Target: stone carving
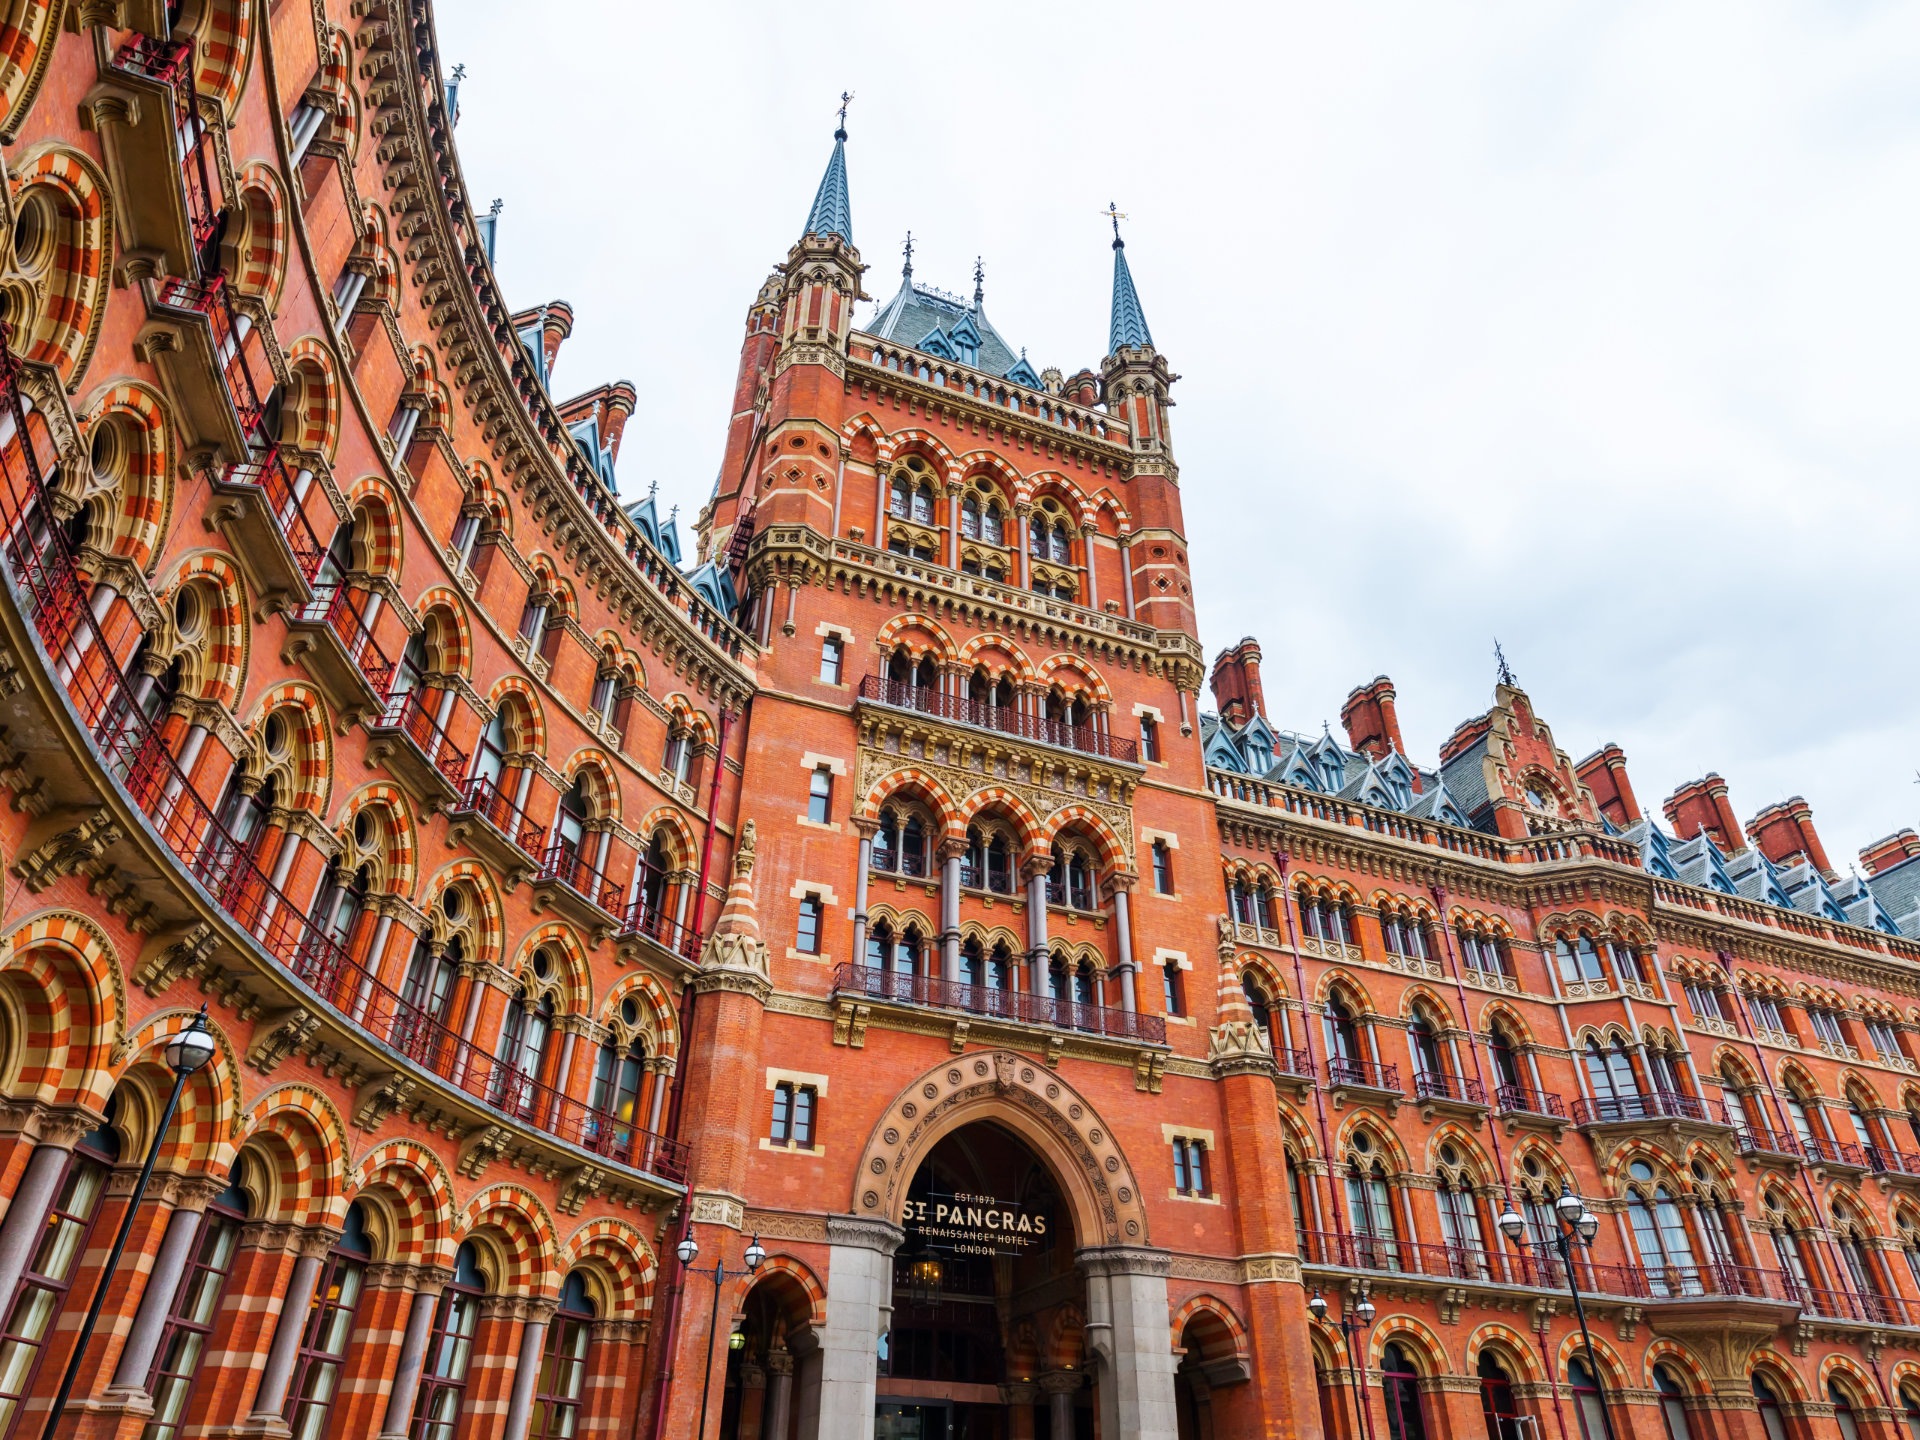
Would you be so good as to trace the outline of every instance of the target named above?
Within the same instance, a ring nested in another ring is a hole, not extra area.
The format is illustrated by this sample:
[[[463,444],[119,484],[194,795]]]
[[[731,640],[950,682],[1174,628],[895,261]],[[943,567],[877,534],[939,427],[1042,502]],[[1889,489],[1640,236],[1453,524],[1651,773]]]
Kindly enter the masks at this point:
[[[124,839],[122,830],[110,813],[103,809],[90,813],[76,825],[52,835],[21,855],[11,868],[31,892],[39,893],[56,880],[86,869],[90,875],[106,850]]]
[[[488,1125],[474,1135],[460,1159],[456,1172],[465,1178],[479,1179],[490,1162],[504,1155],[512,1139],[510,1132],[500,1125]]]
[[[417,1081],[396,1071],[362,1089],[352,1120],[356,1127],[370,1131],[375,1130],[400,1109],[409,1104],[418,1088]]]
[[[569,1215],[579,1215],[587,1200],[599,1194],[609,1177],[607,1172],[593,1165],[582,1165],[571,1174],[558,1199],[558,1209]]]
[[[263,1075],[271,1074],[283,1060],[309,1045],[320,1027],[320,1017],[302,1006],[283,1012],[270,1024],[263,1024],[257,1028],[246,1055],[247,1063]]]

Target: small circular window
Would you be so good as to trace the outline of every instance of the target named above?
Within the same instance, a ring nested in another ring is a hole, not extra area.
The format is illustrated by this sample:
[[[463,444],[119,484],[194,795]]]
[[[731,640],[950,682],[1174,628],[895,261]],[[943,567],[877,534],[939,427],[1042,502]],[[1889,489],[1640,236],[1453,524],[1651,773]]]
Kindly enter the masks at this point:
[[[35,274],[46,268],[53,256],[57,226],[52,198],[44,188],[36,186],[28,189],[18,198],[12,236],[16,267],[23,271]]]
[[[285,757],[290,747],[290,736],[288,723],[281,712],[276,711],[268,716],[263,728],[263,741],[265,750],[270,757],[277,759]]]
[[[363,848],[370,848],[375,842],[378,835],[378,824],[371,812],[364,810],[355,815],[353,826],[353,834],[356,844]]]
[[[205,607],[199,586],[183,585],[176,592],[173,603],[173,614],[176,630],[182,640],[192,640],[199,637],[205,625]]]

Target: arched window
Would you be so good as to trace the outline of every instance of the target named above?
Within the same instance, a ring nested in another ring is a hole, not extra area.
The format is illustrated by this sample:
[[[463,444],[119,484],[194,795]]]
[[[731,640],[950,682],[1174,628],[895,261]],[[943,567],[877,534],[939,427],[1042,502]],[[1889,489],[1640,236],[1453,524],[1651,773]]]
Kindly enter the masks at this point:
[[[568,867],[581,856],[586,826],[592,809],[584,770],[560,797],[553,825],[553,852],[563,867]],[[570,882],[573,877],[571,870],[566,868],[563,873]]]
[[[1834,1407],[1834,1417],[1841,1440],[1860,1440],[1855,1407],[1852,1398],[1838,1380],[1830,1380],[1827,1389],[1828,1396]]]
[[[1885,1151],[1878,1141],[1876,1126],[1868,1116],[1860,1094],[1856,1091],[1847,1095],[1847,1111],[1854,1136],[1861,1149],[1864,1162],[1873,1170],[1882,1172],[1891,1168],[1887,1161]]]
[[[1768,1440],[1789,1440],[1778,1393],[1774,1383],[1763,1373],[1756,1371],[1752,1378],[1752,1391]]]
[[[559,1306],[548,1326],[547,1342],[542,1359],[529,1435],[534,1440],[573,1440],[579,1429],[580,1410],[586,1377],[588,1354],[595,1315],[582,1275],[577,1271],[569,1274],[561,1287]]]
[[[986,879],[986,837],[977,825],[967,827],[966,848],[961,860],[961,883],[963,887],[984,888]]]
[[[1386,1164],[1367,1131],[1358,1131],[1352,1139],[1347,1178],[1348,1217],[1361,1266],[1372,1269],[1400,1270],[1397,1233]]]
[[[489,788],[496,788],[505,769],[505,759],[509,745],[506,710],[503,705],[494,714],[483,729],[475,747],[473,777],[485,781]]]
[[[915,522],[926,525],[935,524],[935,497],[931,485],[923,481],[914,488],[912,499],[912,518]]]
[[[26,1396],[33,1391],[44,1342],[61,1312],[77,1268],[87,1246],[109,1171],[120,1158],[120,1142],[114,1123],[119,1101],[117,1092],[108,1102],[106,1123],[83,1137],[72,1152],[55,1198],[38,1226],[34,1247],[10,1299],[0,1351],[0,1433],[8,1433]]]
[[[1568,1363],[1568,1383],[1573,1393],[1581,1440],[1608,1440],[1604,1402],[1594,1373],[1583,1358],[1573,1358]]]
[[[986,981],[987,960],[985,950],[978,937],[970,936],[963,941],[961,949],[962,982],[976,989],[984,988]]]
[[[1920,1440],[1920,1392],[1910,1385],[1905,1385],[1901,1387],[1900,1396],[1906,1425],[1910,1436],[1915,1440]]]
[[[1670,1366],[1663,1364],[1654,1366],[1654,1376],[1666,1432],[1666,1440],[1692,1440],[1684,1399],[1686,1392]]]
[[[1267,994],[1251,970],[1243,974],[1242,989],[1256,1024],[1266,1033],[1270,1044],[1277,1054],[1280,1048],[1278,1039],[1274,1033],[1272,1010]]]
[[[1881,1319],[1881,1307],[1873,1303],[1882,1293],[1876,1269],[1871,1260],[1864,1237],[1864,1224],[1843,1202],[1836,1202],[1833,1207],[1836,1245],[1839,1251],[1846,1281],[1852,1294],[1867,1300],[1868,1319]]]
[[[1505,1093],[1498,1097],[1501,1109],[1515,1108],[1523,1097],[1516,1093],[1527,1088],[1523,1083],[1516,1052],[1505,1026],[1496,1021],[1489,1026],[1488,1043],[1497,1086]]]
[[[1628,1167],[1629,1180],[1627,1198],[1630,1228],[1653,1295],[1660,1298],[1703,1293],[1685,1220],[1666,1185],[1658,1180],[1651,1166],[1644,1160],[1633,1160]]]
[[[600,669],[596,675],[590,697],[590,708],[603,724],[609,725],[614,722],[620,679],[618,671],[611,669]]]
[[[961,505],[961,533],[964,538],[973,539],[981,539],[982,517],[982,506],[977,495],[970,493],[963,498]]]
[[[453,993],[459,972],[461,941],[457,936],[447,945],[437,945],[429,933],[417,939],[402,986],[400,1010],[391,1036],[396,1047],[415,1059],[424,1059],[433,1047],[434,1038],[450,1023]]]
[[[1811,1282],[1800,1237],[1777,1192],[1769,1191],[1764,1198],[1762,1220],[1769,1232],[1779,1267],[1786,1275],[1794,1298],[1806,1301],[1810,1299]]]
[[[1355,1067],[1366,1059],[1353,1010],[1344,996],[1336,994],[1328,999],[1325,1017],[1326,1037],[1329,1054],[1330,1074],[1340,1079],[1357,1073]]]
[[[676,725],[669,733],[663,757],[662,767],[678,785],[689,783],[695,744],[691,730],[682,723]]]
[[[1442,1238],[1446,1247],[1450,1272],[1458,1278],[1487,1279],[1488,1273],[1484,1235],[1471,1179],[1457,1151],[1450,1146],[1441,1150],[1436,1178],[1436,1195]]]
[[[319,1279],[302,1328],[301,1345],[283,1413],[292,1430],[291,1440],[324,1440],[328,1416],[354,1330],[355,1313],[367,1266],[372,1258],[371,1243],[366,1231],[363,1207],[357,1201],[348,1207],[345,1223]]]
[[[1419,1391],[1419,1375],[1403,1346],[1395,1341],[1383,1347],[1381,1364],[1383,1395],[1388,1420],[1389,1440],[1427,1440]]]
[[[1696,1198],[1696,1215],[1711,1260],[1718,1265],[1729,1266],[1739,1263],[1732,1239],[1731,1228],[1727,1220],[1728,1202],[1720,1186],[1716,1185],[1702,1162],[1696,1160],[1691,1168]]]
[[[903,874],[911,876],[925,876],[928,872],[927,824],[918,813],[910,813],[901,829],[900,858],[900,869]]]
[[[1449,1069],[1442,1057],[1441,1044],[1433,1018],[1424,1005],[1416,1006],[1409,1028],[1409,1047],[1414,1066],[1418,1093],[1425,1094],[1432,1089],[1444,1086]]]
[[[589,1104],[596,1113],[592,1136],[603,1150],[618,1154],[626,1153],[631,1143],[646,1073],[646,1046],[644,1037],[637,1037],[623,1048],[610,1040],[599,1047]]]
[[[987,855],[986,888],[994,893],[1009,895],[1014,894],[1012,848],[1006,836],[996,832],[988,844]]]
[[[1817,1130],[1812,1118],[1810,1103],[1794,1081],[1790,1080],[1781,1088],[1780,1096],[1795,1134],[1808,1160],[1817,1163],[1826,1158],[1822,1142],[1824,1138]]]
[[[1490,1349],[1483,1348],[1478,1361],[1478,1372],[1483,1412],[1486,1424],[1486,1440],[1528,1440],[1523,1434],[1511,1378],[1505,1367]]]
[[[499,1053],[505,1063],[498,1072],[500,1079],[496,1103],[511,1113],[527,1116],[533,1113],[536,1094],[542,1084],[556,1011],[550,995],[534,1000],[524,985],[507,1008]],[[547,952],[537,951],[533,963],[537,971]]]
[[[1004,992],[1014,989],[1015,961],[1011,952],[1003,941],[994,946],[988,960],[987,983],[989,991]]]
[[[231,1185],[210,1203],[202,1219],[191,1260],[180,1279],[146,1386],[155,1408],[142,1434],[148,1440],[171,1440],[178,1432],[219,1311],[227,1278],[247,1216],[249,1199],[237,1185]]]
[[[410,1425],[409,1440],[453,1440],[461,1416],[477,1321],[485,1286],[471,1242],[462,1244],[456,1252],[454,1279],[443,1289],[436,1310]]]
[[[872,839],[870,849],[870,868],[876,871],[893,872],[899,867],[899,814],[893,807],[887,807],[882,810],[879,824]]]
[[[1604,1120],[1633,1119],[1642,1118],[1646,1112],[1625,1040],[1617,1036],[1604,1049],[1596,1039],[1590,1038],[1585,1047],[1585,1062],[1599,1117]]]

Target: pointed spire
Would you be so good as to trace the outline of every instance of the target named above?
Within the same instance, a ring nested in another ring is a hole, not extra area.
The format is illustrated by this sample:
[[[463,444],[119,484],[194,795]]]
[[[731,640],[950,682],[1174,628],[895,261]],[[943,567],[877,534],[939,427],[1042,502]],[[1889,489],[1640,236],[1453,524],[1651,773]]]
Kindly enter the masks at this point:
[[[973,276],[974,280],[973,309],[977,313],[982,309],[984,297],[984,269],[981,257],[977,256]]]
[[[1109,353],[1115,353],[1123,348],[1152,349],[1153,342],[1125,255],[1125,245],[1118,228],[1118,220],[1125,217],[1111,201],[1107,213],[1113,224],[1114,271],[1110,328]]]
[[[840,110],[840,123],[834,134],[834,148],[817,192],[803,233],[821,236],[835,235],[852,245],[851,219],[844,146],[848,137],[845,127],[846,106],[853,96],[843,91]]]
[[[908,230],[903,246],[904,263],[902,272],[903,280],[910,284],[913,272],[912,257],[914,245],[912,234]]]

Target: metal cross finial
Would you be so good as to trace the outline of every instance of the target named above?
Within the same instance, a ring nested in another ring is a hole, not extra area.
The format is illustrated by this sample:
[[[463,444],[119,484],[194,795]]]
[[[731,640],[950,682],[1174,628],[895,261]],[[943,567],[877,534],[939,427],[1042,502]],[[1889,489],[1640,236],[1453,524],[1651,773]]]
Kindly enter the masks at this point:
[[[670,508],[669,518],[669,522],[676,521],[679,507],[677,503]]]
[[[657,497],[657,477],[649,481],[648,499],[651,501]]]
[[[908,230],[903,246],[904,261],[903,270],[903,276],[910,278],[912,273],[912,259],[914,246],[913,235]]]
[[[841,102],[838,113],[839,119],[839,128],[844,132],[848,107],[854,96],[851,92],[843,91],[840,97]]]
[[[984,286],[984,270],[981,257],[977,256],[973,276],[975,285],[974,296],[975,307],[977,307],[983,302]]]
[[[1514,688],[1516,684],[1514,677],[1500,644],[1496,636],[1494,648],[1500,682],[1507,687]]]
[[[1105,211],[1100,212],[1111,220],[1113,227],[1115,240],[1119,242],[1121,238],[1118,226],[1119,220],[1128,218],[1127,214],[1118,211],[1117,206],[1114,202],[1110,201],[1109,205]]]

